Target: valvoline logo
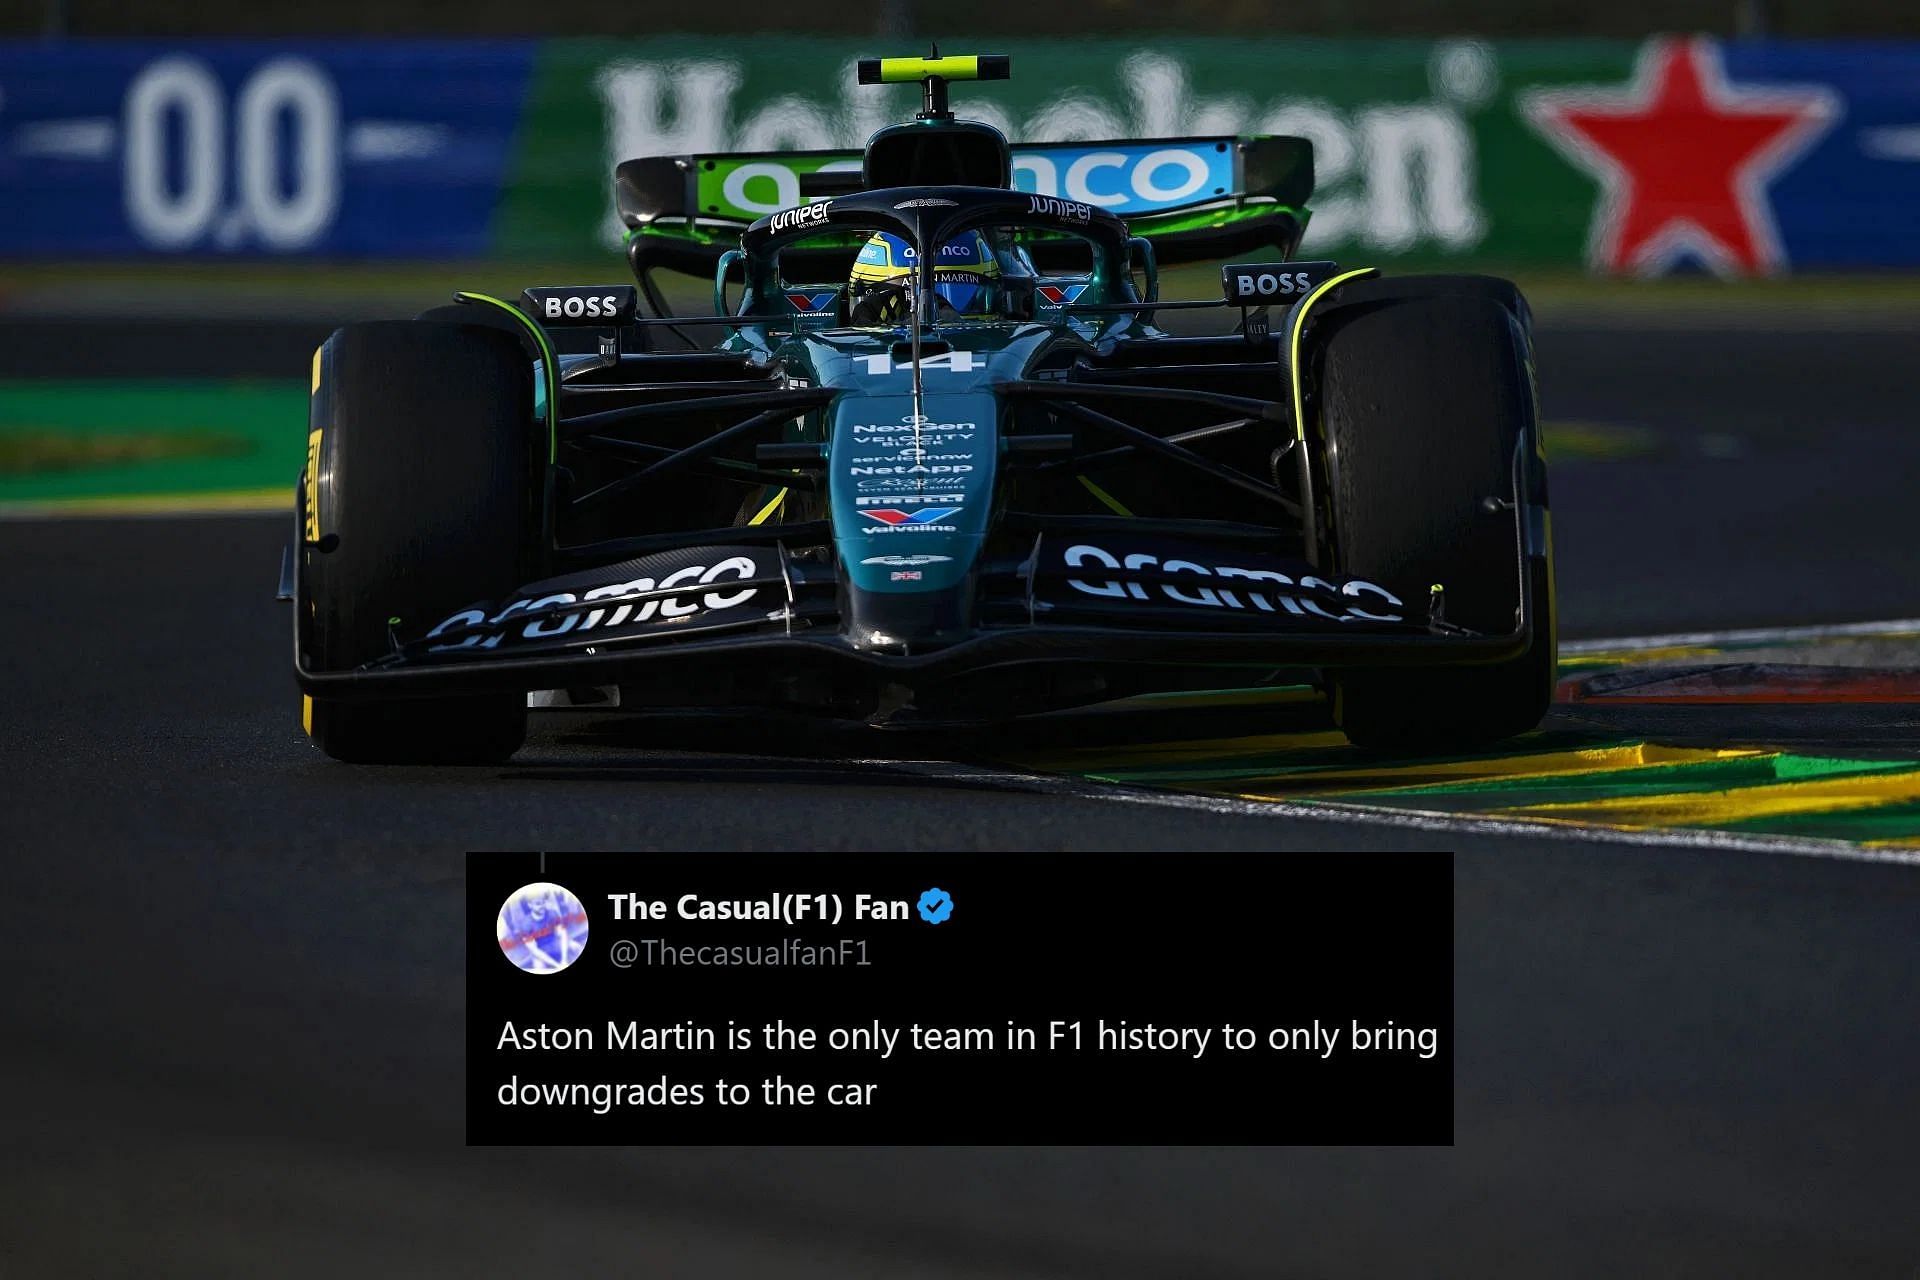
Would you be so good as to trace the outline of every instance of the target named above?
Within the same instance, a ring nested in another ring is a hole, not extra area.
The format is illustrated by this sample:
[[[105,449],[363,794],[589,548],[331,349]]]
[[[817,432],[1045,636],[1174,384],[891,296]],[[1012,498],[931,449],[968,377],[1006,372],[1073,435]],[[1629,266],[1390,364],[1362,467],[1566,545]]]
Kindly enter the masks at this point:
[[[817,293],[795,292],[788,292],[787,297],[791,305],[798,311],[805,314],[825,312],[831,307],[837,294],[836,289]]]
[[[1041,285],[1036,289],[1046,303],[1056,306],[1065,306],[1076,302],[1089,286],[1084,283],[1061,285]]]
[[[895,509],[870,509],[859,512],[862,518],[875,520],[888,525],[917,524],[930,524],[937,523],[959,513],[960,507],[943,508],[925,508],[911,513]]]
[[[1193,143],[1153,142],[1084,146],[1061,146],[1022,150],[1013,154],[1014,186],[1018,191],[1088,204],[1123,216],[1195,205],[1230,195],[1233,189],[1232,153],[1228,144],[1215,142]]]

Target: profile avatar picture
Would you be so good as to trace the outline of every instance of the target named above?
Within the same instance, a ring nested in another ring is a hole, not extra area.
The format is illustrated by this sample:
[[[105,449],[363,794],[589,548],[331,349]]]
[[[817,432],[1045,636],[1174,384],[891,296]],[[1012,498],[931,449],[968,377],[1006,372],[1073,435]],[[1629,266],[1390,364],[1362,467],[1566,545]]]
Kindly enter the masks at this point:
[[[538,974],[557,972],[570,966],[583,953],[590,930],[584,906],[568,889],[554,883],[540,882],[524,886],[508,897],[497,917],[497,938],[504,955],[521,970]]]

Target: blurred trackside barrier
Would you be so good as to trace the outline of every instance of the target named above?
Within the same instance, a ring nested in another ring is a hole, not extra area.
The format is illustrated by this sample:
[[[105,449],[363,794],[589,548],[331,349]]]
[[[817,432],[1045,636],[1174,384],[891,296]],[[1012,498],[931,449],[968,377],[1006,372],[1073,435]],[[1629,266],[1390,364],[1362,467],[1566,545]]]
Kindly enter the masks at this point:
[[[1320,181],[1306,252],[1355,260],[1654,272],[1702,267],[1730,274],[1920,266],[1920,43],[1654,38],[1638,41],[1136,39],[995,41],[1015,58],[1013,82],[956,89],[961,112],[996,123],[1016,139],[1070,142],[1220,133],[1295,133],[1314,140]],[[873,42],[818,37],[672,38],[649,40],[0,42],[0,258],[596,258],[617,243],[607,178],[614,160],[645,153],[857,147],[874,127],[912,112],[912,88],[858,89],[850,61]],[[1095,164],[1055,194],[1103,204],[1138,175]]]
[[[932,0],[841,0],[833,4],[794,5],[790,0],[731,0],[720,6],[662,0],[644,4],[610,4],[603,0],[460,0],[329,0],[324,6],[264,5],[255,0],[196,0],[191,4],[130,4],[125,0],[14,0],[0,6],[0,35],[231,37],[305,38],[340,33],[379,37],[469,35],[651,37],[666,31],[731,38],[746,32],[802,33],[865,40],[875,36],[975,44],[974,33],[984,33],[996,46],[1012,36],[1078,38],[1104,34],[1375,37],[1383,34],[1436,37],[1471,31],[1497,37],[1636,37],[1657,29],[1802,38],[1920,36],[1920,9],[1879,0],[1623,0],[1602,4],[1549,0],[973,0],[962,9]]]

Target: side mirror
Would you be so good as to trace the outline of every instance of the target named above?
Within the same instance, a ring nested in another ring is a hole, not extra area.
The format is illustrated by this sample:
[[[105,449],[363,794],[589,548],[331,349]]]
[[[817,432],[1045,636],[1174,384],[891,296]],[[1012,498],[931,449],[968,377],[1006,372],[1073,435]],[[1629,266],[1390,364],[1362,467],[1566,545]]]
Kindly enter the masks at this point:
[[[726,302],[726,285],[729,273],[736,262],[744,262],[745,256],[743,251],[737,249],[724,252],[716,264],[714,280],[714,315],[723,316],[730,314]]]
[[[1145,237],[1135,236],[1129,239],[1129,270],[1133,270],[1134,260],[1137,256],[1144,275],[1145,285],[1142,296],[1142,301],[1153,302],[1158,300],[1158,281],[1157,256],[1151,241]]]

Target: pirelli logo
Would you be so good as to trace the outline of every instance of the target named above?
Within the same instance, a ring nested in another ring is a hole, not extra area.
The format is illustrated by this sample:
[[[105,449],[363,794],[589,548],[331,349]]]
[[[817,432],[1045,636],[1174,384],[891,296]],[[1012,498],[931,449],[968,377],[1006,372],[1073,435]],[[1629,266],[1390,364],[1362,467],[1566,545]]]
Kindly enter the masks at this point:
[[[322,429],[314,429],[309,432],[307,449],[306,482],[304,489],[304,537],[307,542],[312,543],[319,541],[320,535],[317,499],[320,455],[323,433]]]

